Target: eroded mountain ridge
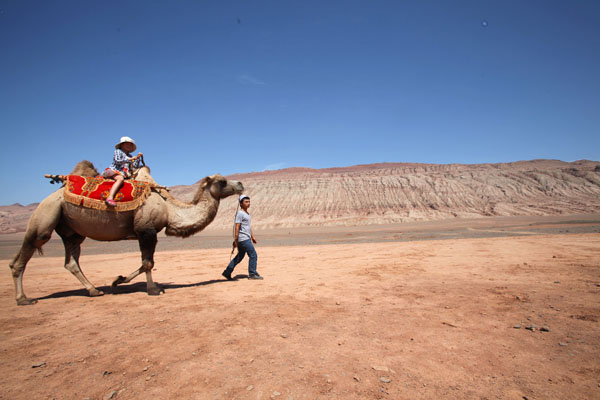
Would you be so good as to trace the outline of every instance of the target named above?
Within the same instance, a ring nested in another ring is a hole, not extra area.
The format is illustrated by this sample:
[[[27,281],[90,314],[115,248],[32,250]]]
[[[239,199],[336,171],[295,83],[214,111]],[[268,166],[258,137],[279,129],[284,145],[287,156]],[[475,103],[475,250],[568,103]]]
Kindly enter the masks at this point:
[[[242,181],[252,201],[251,212],[254,228],[382,224],[412,221],[489,216],[577,214],[600,212],[600,163],[593,161],[566,162],[555,160],[534,160],[511,163],[466,165],[462,164],[437,165],[433,164],[386,163],[324,169],[294,168],[232,175],[228,178]],[[0,233],[22,232],[34,206],[0,206]],[[218,215],[208,229],[230,228],[237,204],[234,198],[222,200]],[[197,189],[197,184],[171,187],[171,193],[182,200],[190,200]]]

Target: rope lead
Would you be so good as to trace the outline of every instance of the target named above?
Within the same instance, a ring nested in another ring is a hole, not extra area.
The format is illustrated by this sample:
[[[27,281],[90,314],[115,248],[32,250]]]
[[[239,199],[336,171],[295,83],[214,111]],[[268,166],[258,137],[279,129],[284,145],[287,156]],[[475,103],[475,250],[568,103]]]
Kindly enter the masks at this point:
[[[240,202],[238,200],[236,210],[234,214],[233,228],[232,233],[232,240],[233,238],[232,246],[232,250],[230,254],[230,258],[229,261],[230,263],[232,258],[235,250],[235,245],[234,247],[235,241],[235,219],[240,206]]]

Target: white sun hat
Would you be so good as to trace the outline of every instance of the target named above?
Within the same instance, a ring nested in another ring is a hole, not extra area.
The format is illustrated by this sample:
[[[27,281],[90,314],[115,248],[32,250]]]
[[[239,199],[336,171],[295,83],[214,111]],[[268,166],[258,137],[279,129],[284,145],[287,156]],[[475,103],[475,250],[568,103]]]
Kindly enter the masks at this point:
[[[120,148],[121,144],[126,143],[132,143],[133,145],[133,151],[135,151],[137,147],[135,144],[135,141],[131,138],[127,136],[123,136],[122,138],[121,136],[120,142],[115,145],[116,150],[117,149]]]
[[[248,198],[250,197],[245,194],[243,194],[239,196],[239,201],[240,203],[246,198],[250,199]]]

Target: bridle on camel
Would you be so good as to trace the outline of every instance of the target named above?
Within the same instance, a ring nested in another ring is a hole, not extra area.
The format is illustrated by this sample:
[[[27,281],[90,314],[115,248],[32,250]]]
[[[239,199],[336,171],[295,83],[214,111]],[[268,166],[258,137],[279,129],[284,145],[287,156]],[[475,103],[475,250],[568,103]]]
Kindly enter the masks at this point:
[[[136,160],[130,161],[128,162],[131,173],[130,176],[131,179],[135,179],[137,176],[141,168],[146,166],[145,161],[144,163],[143,155],[140,155],[138,159]],[[137,160],[139,160],[138,167],[137,169],[134,169],[134,165]]]

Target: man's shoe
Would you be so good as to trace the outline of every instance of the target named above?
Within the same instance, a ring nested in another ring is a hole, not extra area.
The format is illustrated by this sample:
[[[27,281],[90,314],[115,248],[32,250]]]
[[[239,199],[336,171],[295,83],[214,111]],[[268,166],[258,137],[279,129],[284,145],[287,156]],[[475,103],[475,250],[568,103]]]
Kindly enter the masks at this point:
[[[222,276],[223,276],[228,280],[233,280],[232,275],[231,277],[231,272],[226,269],[227,270],[223,271]]]
[[[253,280],[263,280],[264,278],[258,274],[253,274],[248,277],[248,279]]]

